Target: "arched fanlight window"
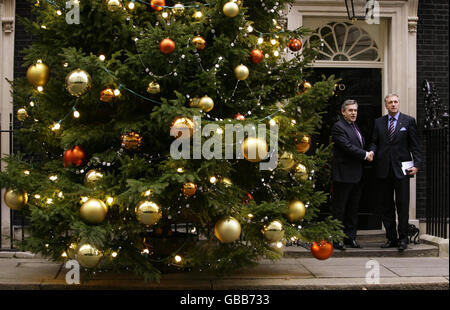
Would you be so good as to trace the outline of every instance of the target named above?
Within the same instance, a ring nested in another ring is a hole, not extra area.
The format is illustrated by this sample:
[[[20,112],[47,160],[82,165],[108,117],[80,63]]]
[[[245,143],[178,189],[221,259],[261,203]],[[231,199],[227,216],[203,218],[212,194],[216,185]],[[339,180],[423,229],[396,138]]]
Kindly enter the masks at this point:
[[[309,42],[321,42],[320,46],[318,49],[319,54],[316,60],[339,61],[368,61],[379,62],[381,61],[377,45],[376,43],[365,30],[349,23],[341,22],[333,22],[317,29],[315,33],[310,36]]]

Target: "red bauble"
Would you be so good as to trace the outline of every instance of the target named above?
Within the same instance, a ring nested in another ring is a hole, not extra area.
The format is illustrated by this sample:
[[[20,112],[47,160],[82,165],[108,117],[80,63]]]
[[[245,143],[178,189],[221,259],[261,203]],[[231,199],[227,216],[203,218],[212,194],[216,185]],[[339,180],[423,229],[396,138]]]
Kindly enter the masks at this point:
[[[301,40],[295,38],[291,38],[289,41],[289,42],[288,46],[291,51],[298,51],[302,48],[302,44]]]
[[[154,10],[159,11],[163,10],[163,6],[165,6],[165,0],[151,0],[151,6]]]
[[[242,120],[246,120],[245,119],[244,115],[243,115],[239,113],[237,113],[234,117],[234,119],[244,121]]]
[[[255,49],[251,51],[251,61],[255,64],[257,64],[263,60],[264,56],[262,51],[258,49]]]
[[[321,260],[325,260],[332,256],[333,251],[333,247],[332,243],[326,241],[322,241],[318,243],[314,241],[311,247],[311,252],[313,256],[317,259]]]
[[[247,193],[247,197],[245,197],[243,203],[245,204],[249,204],[252,199],[253,201],[253,196],[249,193]]]
[[[175,50],[176,46],[175,42],[172,40],[168,38],[167,38],[163,40],[162,40],[160,44],[160,49],[162,53],[166,54],[166,55],[171,53]]]
[[[84,151],[81,147],[77,146],[75,146],[70,149],[66,150],[64,153],[64,167],[66,167],[70,165],[80,166],[84,163],[86,156]]]

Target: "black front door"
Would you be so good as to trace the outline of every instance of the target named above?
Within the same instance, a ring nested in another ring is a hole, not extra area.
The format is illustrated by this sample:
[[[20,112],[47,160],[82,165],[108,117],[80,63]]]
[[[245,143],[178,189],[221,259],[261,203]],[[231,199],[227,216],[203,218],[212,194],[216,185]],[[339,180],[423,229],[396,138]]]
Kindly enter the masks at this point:
[[[364,69],[342,68],[314,68],[314,77],[311,77],[311,82],[322,80],[322,75],[328,77],[332,75],[341,79],[338,83],[336,89],[335,94],[329,101],[327,112],[324,116],[324,120],[320,135],[317,137],[321,143],[328,144],[331,139],[331,128],[341,114],[340,109],[343,102],[347,99],[355,99],[358,103],[358,116],[356,122],[366,143],[366,149],[369,148],[375,119],[381,116],[382,105],[381,82],[381,69]],[[365,162],[363,176],[363,191],[360,203],[359,212],[359,222],[358,229],[364,230],[381,229],[381,220],[375,213],[377,207],[375,203],[377,194],[374,185],[375,179],[372,163]]]

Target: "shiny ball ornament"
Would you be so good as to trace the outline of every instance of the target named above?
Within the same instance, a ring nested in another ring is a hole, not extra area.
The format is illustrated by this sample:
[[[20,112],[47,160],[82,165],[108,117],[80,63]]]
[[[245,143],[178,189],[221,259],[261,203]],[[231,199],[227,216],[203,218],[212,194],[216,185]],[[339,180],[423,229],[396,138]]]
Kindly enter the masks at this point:
[[[151,201],[141,201],[138,205],[135,210],[137,218],[138,221],[143,224],[148,226],[153,225],[155,225],[161,219],[162,215],[162,213],[160,207],[155,203]]]
[[[326,241],[322,241],[320,242],[314,242],[311,246],[311,252],[314,257],[319,260],[325,260],[332,256],[333,251],[333,247],[332,243]]]
[[[171,128],[171,132],[175,133],[176,134],[175,138],[183,137],[184,138],[188,138],[192,137],[194,129],[194,123],[191,119],[183,117],[180,117],[175,119],[172,123]]]
[[[184,184],[182,189],[185,196],[189,197],[194,195],[196,193],[197,189],[197,185],[191,182]]]
[[[49,67],[45,64],[41,62],[39,62],[33,65],[32,65],[27,69],[26,76],[29,83],[36,87],[40,86],[44,86],[48,82],[50,73]]]
[[[86,155],[83,149],[79,146],[75,146],[70,149],[66,150],[64,153],[64,167],[67,167],[71,165],[80,166],[85,162],[86,156]]]
[[[115,96],[113,89],[109,88],[106,88],[100,92],[100,101],[108,103],[112,102],[114,100]]]
[[[237,66],[234,70],[235,75],[238,80],[245,80],[248,78],[249,74],[249,70],[247,66],[240,64],[242,65]]]
[[[223,243],[230,243],[235,241],[239,239],[241,232],[241,226],[239,222],[234,218],[230,216],[222,219],[217,222],[214,229],[215,236]]]
[[[26,192],[22,192],[15,190],[9,189],[5,191],[4,196],[4,200],[6,204],[10,209],[18,211],[20,210],[27,204],[28,200],[28,196]]]
[[[295,141],[299,143],[296,144],[297,150],[300,153],[305,153],[310,149],[311,143],[311,137],[307,135],[304,135],[301,139],[300,141]]]
[[[223,183],[225,187],[230,187],[232,186],[232,182],[228,177],[227,179],[226,177],[222,179],[222,183]]]
[[[243,121],[244,119],[245,121],[245,116],[239,113],[237,113],[236,115],[235,113],[234,119]]]
[[[93,246],[89,244],[82,244],[77,250],[75,255],[75,259],[79,262],[82,267],[87,268],[93,268],[97,266],[103,256],[101,252]]]
[[[122,8],[122,4],[121,4],[120,0],[108,0],[107,5],[108,10],[111,12],[115,12],[121,9]]]
[[[93,185],[99,180],[103,178],[103,174],[100,170],[92,169],[88,171],[85,176],[85,184],[88,185]]]
[[[80,209],[80,214],[83,219],[87,222],[91,224],[99,224],[103,221],[106,216],[108,210],[107,207],[104,202],[98,199],[92,198],[87,200],[87,201],[83,203]]]
[[[73,96],[78,97],[84,94],[89,91],[92,86],[92,80],[90,75],[85,71],[80,69],[76,69],[67,75],[65,81],[65,85],[68,92]]]
[[[199,106],[200,98],[196,97],[191,99],[190,100],[189,104],[191,108],[199,108]]]
[[[184,12],[185,8],[183,4],[179,3],[177,3],[177,5],[176,3],[172,9],[172,13],[177,16],[181,16]]]
[[[151,0],[150,5],[151,3],[151,6],[154,10],[159,11],[163,10],[163,6],[165,6],[165,0]]]
[[[301,50],[302,46],[302,44],[301,40],[295,38],[291,38],[289,41],[289,42],[288,46],[290,50],[295,52]]]
[[[259,162],[265,158],[267,156],[268,152],[268,147],[266,142],[264,139],[252,137],[247,137],[244,141],[242,145],[241,150],[246,160],[250,161],[251,162]]]
[[[294,200],[289,203],[287,214],[287,217],[290,222],[298,222],[303,219],[306,213],[306,208],[303,202],[302,202],[298,200]]]
[[[160,93],[161,89],[160,91],[160,85],[156,82],[153,82],[149,83],[149,84],[147,88],[147,92],[150,94],[156,94]]]
[[[125,148],[127,150],[136,150],[140,148],[142,144],[142,137],[137,133],[133,131],[121,135],[121,147]]]
[[[196,48],[196,49],[200,50],[204,50],[206,46],[206,41],[203,37],[199,36],[197,36],[192,39],[192,42]]]
[[[175,42],[172,40],[168,38],[162,40],[160,44],[160,49],[162,53],[167,55],[172,53],[175,50],[176,46]]]
[[[254,200],[253,196],[249,193],[247,193],[247,197],[246,195],[243,200],[243,204],[245,205],[249,204],[252,200]]]
[[[295,164],[294,155],[290,152],[284,152],[279,159],[279,161],[278,163],[283,170],[288,170],[292,168]]]
[[[301,178],[299,179],[306,180],[307,180],[308,176],[308,171],[306,167],[302,164],[298,164],[295,169],[296,175],[297,176]]]
[[[199,100],[198,107],[204,111],[205,112],[210,112],[214,107],[214,101],[209,97],[208,96],[204,96]]]
[[[263,234],[266,240],[270,242],[277,242],[281,241],[284,236],[284,231],[283,224],[278,220],[274,220],[276,221],[272,221],[269,225],[265,226],[263,230]]]
[[[304,81],[304,82],[300,84],[299,89],[297,94],[300,95],[304,94],[305,93],[310,89],[312,88],[312,84],[310,82],[306,81]]]
[[[239,7],[237,3],[229,1],[231,2],[227,2],[223,7],[223,12],[225,16],[232,18],[238,15],[239,13]]]
[[[255,49],[251,51],[251,59],[252,63],[257,64],[261,62],[264,58],[263,51],[258,49]]]
[[[18,110],[16,115],[18,117],[16,118],[20,121],[24,121],[28,116],[28,114],[26,110],[27,109],[21,108],[19,109]]]

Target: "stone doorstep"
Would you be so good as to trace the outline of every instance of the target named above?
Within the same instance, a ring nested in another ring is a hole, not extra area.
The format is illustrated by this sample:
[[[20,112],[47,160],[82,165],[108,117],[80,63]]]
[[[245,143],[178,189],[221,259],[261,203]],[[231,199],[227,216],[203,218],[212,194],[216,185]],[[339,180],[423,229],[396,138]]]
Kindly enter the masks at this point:
[[[445,239],[425,234],[424,234],[420,236],[420,240],[424,242],[422,243],[429,244],[435,246],[439,249],[439,256],[442,257],[449,257],[449,239]]]

